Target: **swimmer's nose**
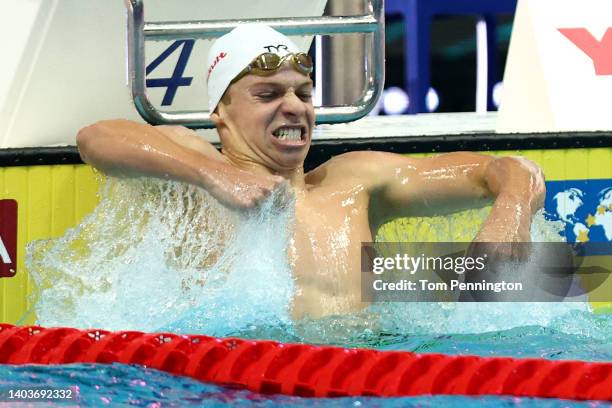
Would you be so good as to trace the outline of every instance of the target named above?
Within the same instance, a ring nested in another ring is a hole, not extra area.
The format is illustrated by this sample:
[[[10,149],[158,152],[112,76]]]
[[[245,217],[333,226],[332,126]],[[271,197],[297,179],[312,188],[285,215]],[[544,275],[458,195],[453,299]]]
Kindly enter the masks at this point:
[[[284,96],[281,109],[285,114],[293,116],[301,116],[306,113],[307,109],[306,103],[299,98],[294,91],[288,91]]]

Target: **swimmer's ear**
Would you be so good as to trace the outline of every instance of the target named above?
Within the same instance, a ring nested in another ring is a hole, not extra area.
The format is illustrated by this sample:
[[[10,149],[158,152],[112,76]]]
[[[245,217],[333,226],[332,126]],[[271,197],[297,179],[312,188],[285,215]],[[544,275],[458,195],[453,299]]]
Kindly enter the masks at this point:
[[[210,118],[217,128],[218,129],[223,126],[226,126],[226,123],[224,119],[227,115],[226,106],[231,103],[231,98],[228,91],[226,90],[210,117]]]
[[[224,120],[220,116],[217,108],[210,116],[211,121],[215,124],[216,127],[218,127],[225,124]]]

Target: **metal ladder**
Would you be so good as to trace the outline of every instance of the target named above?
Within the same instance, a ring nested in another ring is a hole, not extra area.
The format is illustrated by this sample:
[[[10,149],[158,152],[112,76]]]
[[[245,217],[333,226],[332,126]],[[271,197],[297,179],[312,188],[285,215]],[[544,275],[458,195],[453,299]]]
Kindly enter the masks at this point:
[[[145,57],[145,41],[200,39],[207,39],[220,37],[245,21],[264,23],[289,36],[324,35],[354,33],[367,33],[364,67],[366,80],[360,97],[353,105],[319,107],[315,109],[317,123],[335,123],[353,121],[366,115],[375,105],[382,92],[384,81],[384,63],[385,53],[383,0],[364,0],[368,14],[353,16],[335,16],[299,17],[288,19],[227,20],[148,23],[144,21],[144,9],[143,0],[124,0],[127,10],[128,79],[135,107],[144,120],[152,124],[176,124],[194,128],[214,128],[209,111],[176,111],[172,112],[159,110],[149,101],[146,90]]]

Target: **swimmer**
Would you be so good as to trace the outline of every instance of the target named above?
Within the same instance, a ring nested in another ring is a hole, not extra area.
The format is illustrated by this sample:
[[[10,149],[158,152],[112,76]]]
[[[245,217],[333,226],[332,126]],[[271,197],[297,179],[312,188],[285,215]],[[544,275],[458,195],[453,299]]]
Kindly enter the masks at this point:
[[[543,204],[545,189],[543,174],[536,165],[522,158],[510,157],[499,158],[468,152],[451,153],[419,159],[384,152],[362,151],[339,155],[306,174],[303,165],[310,146],[315,119],[312,97],[312,62],[289,38],[264,25],[244,24],[218,39],[209,53],[207,70],[209,106],[222,145],[221,152],[190,129],[178,126],[152,126],[124,120],[105,120],[84,128],[76,136],[81,159],[108,174],[122,176],[145,175],[191,183],[204,189],[226,206],[236,208],[247,208],[255,206],[283,184],[295,194],[295,216],[293,238],[288,246],[297,286],[293,307],[294,318],[319,317],[356,311],[366,306],[361,300],[360,243],[373,241],[373,232],[383,223],[396,217],[436,215],[484,205],[494,201],[491,212],[474,240],[478,242],[528,242],[532,216]]]

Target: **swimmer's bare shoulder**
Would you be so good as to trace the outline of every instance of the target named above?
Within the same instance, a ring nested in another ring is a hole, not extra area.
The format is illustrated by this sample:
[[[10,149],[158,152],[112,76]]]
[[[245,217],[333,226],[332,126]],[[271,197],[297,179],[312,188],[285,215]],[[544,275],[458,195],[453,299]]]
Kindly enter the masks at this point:
[[[314,184],[332,184],[337,183],[345,185],[348,183],[354,183],[363,184],[373,188],[385,181],[381,176],[390,167],[411,167],[414,163],[414,159],[390,153],[375,151],[355,151],[336,155],[326,162],[311,171],[307,175],[307,182]]]
[[[232,166],[214,146],[200,137],[194,131],[178,126],[155,126],[120,119],[101,121],[80,130],[77,136],[77,145],[83,161],[108,174],[119,176],[149,176],[186,182],[203,188],[222,203],[233,208],[252,207],[269,195],[284,180],[278,176],[264,176],[252,174]]]

